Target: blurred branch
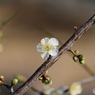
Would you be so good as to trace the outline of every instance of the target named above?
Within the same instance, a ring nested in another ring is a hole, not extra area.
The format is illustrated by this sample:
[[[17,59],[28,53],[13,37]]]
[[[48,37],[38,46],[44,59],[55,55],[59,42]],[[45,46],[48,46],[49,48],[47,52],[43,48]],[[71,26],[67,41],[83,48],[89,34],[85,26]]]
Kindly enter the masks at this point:
[[[95,80],[95,76],[94,76],[87,78],[80,81],[80,83],[84,84],[89,83]]]
[[[18,14],[18,11],[14,13],[4,20],[0,25],[0,29],[1,31],[3,27],[12,19]]]
[[[95,72],[85,64],[81,66],[92,76],[94,76],[95,74]]]
[[[22,95],[36,82],[49,68],[59,59],[61,55],[67,51],[73,44],[76,40],[80,38],[84,32],[85,32],[90,28],[91,28],[94,23],[95,25],[95,13],[87,22],[78,29],[76,30],[74,34],[70,37],[68,41],[59,48],[59,52],[58,52],[57,56],[52,56],[54,57],[51,56],[39,67],[29,79],[16,90],[13,94],[14,95]]]

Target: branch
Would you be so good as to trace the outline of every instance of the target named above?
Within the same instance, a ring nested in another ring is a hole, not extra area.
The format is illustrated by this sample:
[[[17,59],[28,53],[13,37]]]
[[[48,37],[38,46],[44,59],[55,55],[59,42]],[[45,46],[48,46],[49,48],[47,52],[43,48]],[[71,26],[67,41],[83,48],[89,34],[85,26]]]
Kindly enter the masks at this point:
[[[22,95],[36,82],[45,72],[46,71],[59,59],[61,55],[65,53],[73,44],[77,39],[81,37],[83,33],[87,31],[91,26],[92,28],[92,26],[95,22],[95,13],[87,22],[78,29],[77,29],[73,35],[72,35],[68,41],[59,48],[59,52],[58,52],[57,56],[52,56],[54,57],[51,56],[39,67],[29,79],[16,90],[13,94],[14,95]]]

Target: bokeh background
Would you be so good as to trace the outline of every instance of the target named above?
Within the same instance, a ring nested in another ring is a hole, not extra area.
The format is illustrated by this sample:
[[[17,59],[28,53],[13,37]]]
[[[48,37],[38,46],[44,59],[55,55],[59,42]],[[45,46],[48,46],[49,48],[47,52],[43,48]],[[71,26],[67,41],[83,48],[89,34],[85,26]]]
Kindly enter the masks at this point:
[[[4,26],[2,30],[3,34],[4,34],[4,38],[0,40],[0,42],[3,46],[3,50],[0,54],[0,75],[4,75],[5,77],[5,81],[10,84],[11,80],[13,79],[15,74],[22,74],[29,78],[34,72],[45,60],[42,59],[39,52],[37,52],[36,47],[42,38],[46,37],[46,35],[41,33],[43,32],[41,31],[47,31],[54,36],[64,43],[67,41],[67,40],[74,32],[73,28],[75,25],[79,27],[89,19],[95,12],[95,0],[0,0],[0,22],[3,22],[6,18],[12,14],[17,11],[19,11],[18,15]],[[74,63],[70,54],[66,53],[61,56],[61,57],[49,70],[49,74],[53,80],[53,84],[49,87],[55,88],[55,89],[63,85],[63,84],[68,85],[76,81],[79,81],[86,78],[90,77],[90,75],[83,69],[79,63]],[[91,69],[95,71],[95,25],[84,34],[73,46],[72,49],[74,50],[78,50],[83,54],[85,55],[86,59],[86,63]],[[92,82],[84,85],[83,86],[83,91],[80,95],[94,95],[92,91],[95,86],[95,81]],[[40,90],[42,90],[44,86],[40,81],[37,81],[33,86]],[[1,86],[1,91],[0,95],[10,95],[9,91],[5,88],[6,87]],[[27,95],[31,95],[31,89],[24,94]]]

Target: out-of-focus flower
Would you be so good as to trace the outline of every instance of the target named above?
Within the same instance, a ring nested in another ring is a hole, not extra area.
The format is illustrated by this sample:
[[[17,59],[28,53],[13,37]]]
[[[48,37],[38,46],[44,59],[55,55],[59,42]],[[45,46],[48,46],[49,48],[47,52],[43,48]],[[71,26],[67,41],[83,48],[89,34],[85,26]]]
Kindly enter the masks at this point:
[[[82,92],[82,88],[81,83],[77,82],[74,82],[69,89],[70,94],[72,95],[76,95],[81,93]]]
[[[59,41],[55,38],[50,38],[50,39],[46,37],[44,38],[40,41],[42,42],[37,45],[37,50],[38,52],[42,52],[41,57],[44,59],[46,59],[50,56],[48,55],[55,56],[58,54],[58,47],[57,46],[59,45]]]
[[[15,75],[15,78],[19,80],[18,81],[22,83],[26,81],[27,79],[25,76],[21,75]]]

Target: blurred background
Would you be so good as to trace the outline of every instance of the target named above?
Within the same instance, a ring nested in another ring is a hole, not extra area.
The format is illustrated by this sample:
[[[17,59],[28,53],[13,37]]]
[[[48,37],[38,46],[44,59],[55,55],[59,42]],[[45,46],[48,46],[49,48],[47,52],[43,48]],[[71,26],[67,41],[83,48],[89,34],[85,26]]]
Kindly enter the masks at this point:
[[[68,40],[68,39],[74,32],[73,26],[74,27],[75,26],[79,27],[85,23],[95,12],[95,0],[0,0],[0,21],[1,23],[8,17],[12,14],[17,11],[19,11],[19,12],[16,17],[9,21],[2,29],[2,30],[4,37],[3,39],[0,39],[0,44],[4,45],[3,46],[3,50],[0,54],[0,75],[4,75],[5,77],[5,81],[10,84],[11,80],[13,79],[15,74],[22,74],[29,78],[34,72],[45,60],[42,59],[39,52],[37,52],[36,47],[42,38],[46,37],[47,36],[41,32],[46,31],[47,31],[54,36],[64,43]],[[66,53],[61,56],[61,58],[49,69],[49,73],[48,75],[52,77],[53,83],[50,87],[55,88],[55,89],[63,85],[63,84],[68,85],[76,81],[79,81],[86,78],[90,77],[90,76],[86,70],[82,68],[80,64],[73,61],[71,55],[67,53]],[[79,50],[86,58],[86,63],[94,72],[95,70],[95,40],[95,25],[84,34],[74,45],[73,44],[72,50]],[[95,81],[91,82],[91,83],[83,85],[83,92],[79,95],[93,95],[93,91],[92,93],[93,88],[95,88]],[[10,95],[9,90],[2,86],[0,87],[1,91],[0,95]],[[37,81],[33,86],[40,90],[42,90],[44,86],[40,81]],[[23,95],[31,95],[31,90],[29,90]]]

